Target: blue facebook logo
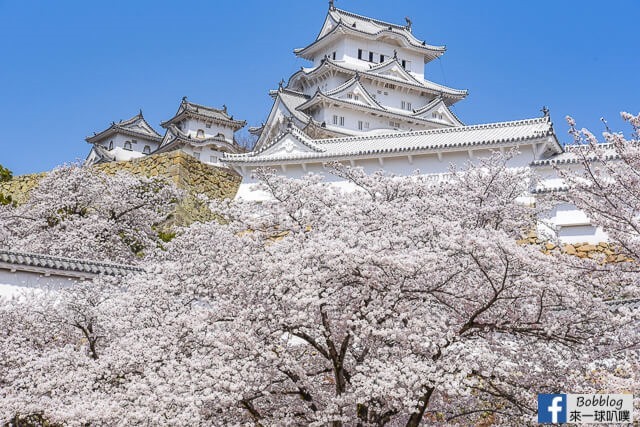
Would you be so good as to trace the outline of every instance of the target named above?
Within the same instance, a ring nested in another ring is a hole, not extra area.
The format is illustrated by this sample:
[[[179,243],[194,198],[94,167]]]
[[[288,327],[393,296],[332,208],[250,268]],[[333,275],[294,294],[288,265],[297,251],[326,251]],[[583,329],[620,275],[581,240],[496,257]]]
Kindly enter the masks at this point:
[[[566,423],[567,419],[567,394],[538,394],[538,423],[544,424],[547,423],[555,424],[560,423]]]

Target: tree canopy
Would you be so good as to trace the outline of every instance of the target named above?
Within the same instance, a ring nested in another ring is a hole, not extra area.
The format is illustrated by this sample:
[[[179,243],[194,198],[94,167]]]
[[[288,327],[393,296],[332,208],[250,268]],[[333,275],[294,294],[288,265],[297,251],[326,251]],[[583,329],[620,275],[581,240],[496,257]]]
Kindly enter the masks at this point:
[[[54,169],[41,179],[38,186],[31,191],[26,202],[18,206],[0,206],[0,247],[29,252],[116,262],[135,262],[140,256],[152,252],[162,243],[155,228],[171,214],[181,194],[174,186],[160,179],[139,177],[123,172],[110,176],[97,170],[76,165],[69,165]]]
[[[146,265],[146,273],[118,279],[106,278],[51,294],[37,294],[0,305],[0,420],[34,413],[56,423],[109,425],[115,424],[192,425],[417,425],[421,423],[514,425],[534,422],[537,393],[567,390],[585,393],[637,389],[638,313],[604,302],[614,296],[638,296],[638,281],[614,272],[599,275],[595,261],[542,254],[537,247],[516,244],[516,239],[535,226],[538,208],[523,205],[518,199],[528,190],[529,172],[507,168],[499,154],[453,173],[452,180],[437,185],[421,177],[398,178],[333,165],[334,172],[355,183],[360,191],[344,192],[313,176],[293,181],[262,170],[261,186],[273,196],[267,202],[221,201],[211,205],[221,220],[191,225],[167,245],[167,250]],[[61,207],[57,195],[44,205]],[[98,198],[105,188],[92,189],[88,193]],[[65,222],[66,211],[53,217]]]

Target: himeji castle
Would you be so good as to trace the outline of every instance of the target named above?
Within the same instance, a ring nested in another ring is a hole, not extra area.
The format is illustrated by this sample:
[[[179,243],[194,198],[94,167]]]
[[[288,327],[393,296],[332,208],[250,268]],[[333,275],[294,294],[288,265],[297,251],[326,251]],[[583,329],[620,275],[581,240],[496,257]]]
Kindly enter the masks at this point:
[[[514,166],[528,167],[532,162],[552,157],[564,151],[555,134],[549,115],[514,121],[466,126],[449,107],[467,97],[467,91],[448,87],[428,80],[424,73],[425,65],[446,53],[444,46],[434,46],[416,37],[411,20],[406,17],[406,25],[392,24],[339,9],[329,1],[329,10],[316,39],[307,46],[294,50],[295,55],[310,62],[311,66],[302,68],[270,93],[275,101],[264,125],[249,130],[260,138],[251,153],[226,154],[223,161],[245,177],[239,196],[249,198],[260,197],[250,191],[251,171],[257,167],[273,167],[290,176],[298,177],[310,172],[322,172],[325,162],[340,161],[372,171],[381,169],[401,175],[411,174],[418,170],[437,179],[448,172],[450,164],[488,155],[493,150],[505,151],[517,147],[522,154],[512,160]]]
[[[185,151],[203,162],[233,169],[243,177],[237,197],[252,200],[264,199],[266,195],[255,189],[254,169],[264,167],[271,168],[288,177],[299,178],[309,173],[324,173],[326,180],[340,186],[349,186],[342,178],[327,173],[325,164],[335,161],[361,168],[370,173],[381,170],[401,176],[421,174],[435,181],[446,179],[452,166],[491,155],[495,151],[505,152],[516,150],[518,154],[511,158],[509,166],[519,168],[535,168],[545,183],[545,190],[562,185],[553,166],[571,167],[578,166],[576,154],[560,145],[546,107],[541,116],[512,121],[467,125],[452,111],[451,106],[467,97],[469,92],[430,81],[424,66],[446,52],[445,46],[436,46],[416,37],[411,19],[407,18],[404,25],[389,23],[336,8],[333,1],[329,1],[329,9],[317,37],[305,47],[293,50],[295,55],[308,63],[270,93],[273,104],[264,124],[248,129],[258,140],[252,152],[244,152],[235,141],[233,133],[245,126],[245,122],[233,119],[226,111],[192,103],[183,99],[175,116],[160,125],[165,129],[164,137],[153,130],[140,114],[126,121],[114,123],[106,130],[86,139],[94,145],[88,163],[121,160],[178,149]],[[591,225],[583,213],[568,205],[561,205],[550,214],[562,240],[568,242],[604,240],[604,236]]]

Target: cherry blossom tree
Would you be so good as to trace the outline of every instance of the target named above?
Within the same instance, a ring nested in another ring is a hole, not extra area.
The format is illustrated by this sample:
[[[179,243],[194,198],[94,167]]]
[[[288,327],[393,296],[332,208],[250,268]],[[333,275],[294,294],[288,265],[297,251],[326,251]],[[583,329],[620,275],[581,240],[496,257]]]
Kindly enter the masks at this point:
[[[74,165],[57,168],[45,176],[31,192],[27,202],[19,206],[4,206],[0,212],[0,232],[4,239],[0,241],[2,246],[21,251],[121,262],[131,262],[144,253],[155,249],[160,243],[155,227],[169,216],[181,194],[175,187],[159,179],[138,177],[124,172],[109,176],[95,169]]]
[[[614,311],[602,298],[611,292],[605,276],[594,279],[582,269],[562,268],[565,255],[547,256],[534,247],[518,245],[515,239],[535,225],[536,208],[519,203],[530,179],[526,171],[507,169],[504,158],[498,155],[453,173],[449,181],[436,184],[421,176],[399,178],[333,165],[334,171],[361,188],[348,193],[324,183],[319,175],[293,181],[266,171],[260,172],[261,186],[273,196],[266,202],[222,201],[211,206],[220,220],[194,224],[172,241],[145,273],[117,280],[105,278],[52,295],[34,296],[0,305],[0,421],[30,415],[69,425],[230,425],[327,425],[522,424],[535,420],[535,394],[563,390],[579,392],[637,387],[637,379],[627,374],[637,361],[637,314],[624,307]],[[632,282],[624,292],[634,291]]]
[[[574,151],[581,160],[581,167],[577,171],[569,170],[560,170],[560,174],[572,190],[561,195],[566,199],[587,213],[592,222],[606,231],[610,239],[618,245],[623,252],[635,259],[640,259],[640,114],[636,116],[623,112],[621,117],[631,125],[633,131],[629,139],[623,133],[608,131],[603,134],[605,142],[601,143],[588,129],[577,130],[573,119],[568,116],[568,122],[571,128],[570,132],[582,149]]]

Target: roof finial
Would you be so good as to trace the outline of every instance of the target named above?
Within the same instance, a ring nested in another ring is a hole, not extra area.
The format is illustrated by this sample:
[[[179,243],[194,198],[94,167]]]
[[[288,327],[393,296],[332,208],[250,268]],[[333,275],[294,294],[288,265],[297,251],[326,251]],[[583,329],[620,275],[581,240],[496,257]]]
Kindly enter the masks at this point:
[[[335,10],[335,6],[334,1],[336,0],[329,0],[329,9],[331,10]]]
[[[609,128],[607,120],[603,117],[601,117],[600,120],[605,126],[606,130],[608,133],[612,133],[611,129]]]
[[[292,129],[293,127],[293,117],[291,116],[287,116],[286,121],[287,129]]]
[[[225,104],[223,104],[223,112],[226,113],[227,113],[227,105]]]
[[[142,117],[143,115],[142,109],[140,107],[139,112],[139,116]]]
[[[183,96],[182,98],[182,102],[187,102],[187,96]]]
[[[546,107],[548,106],[543,106],[541,110],[540,110],[543,114],[544,117],[549,117],[550,113],[548,108]]]
[[[398,60],[396,59],[398,59],[398,54],[397,50],[394,49],[394,59]]]
[[[406,26],[409,31],[411,32],[412,28],[412,20],[407,16],[406,15],[405,20],[407,24]]]
[[[282,90],[284,87],[285,80],[284,79],[280,79],[282,80],[279,83],[279,90]]]
[[[359,71],[356,71],[355,74],[354,79],[357,81],[359,81],[361,76],[360,75]]]

